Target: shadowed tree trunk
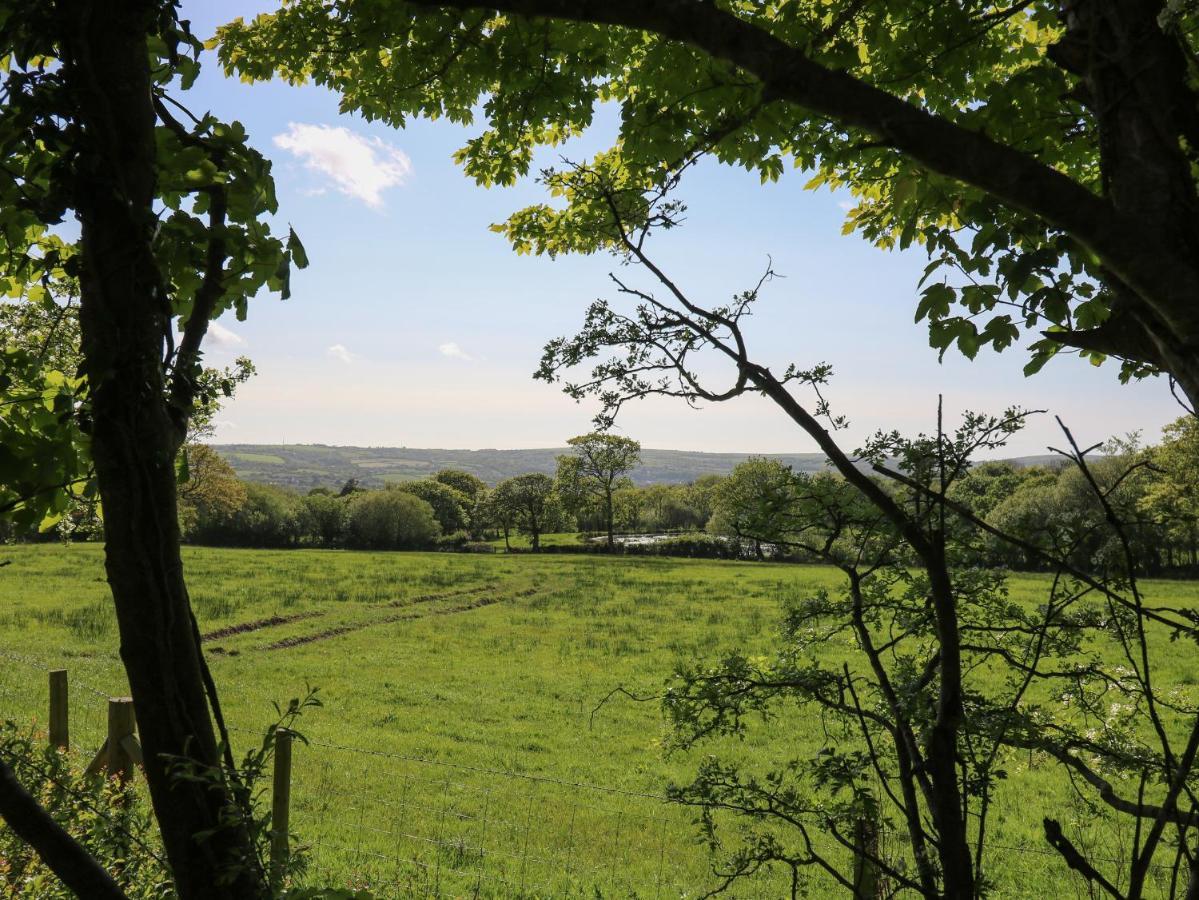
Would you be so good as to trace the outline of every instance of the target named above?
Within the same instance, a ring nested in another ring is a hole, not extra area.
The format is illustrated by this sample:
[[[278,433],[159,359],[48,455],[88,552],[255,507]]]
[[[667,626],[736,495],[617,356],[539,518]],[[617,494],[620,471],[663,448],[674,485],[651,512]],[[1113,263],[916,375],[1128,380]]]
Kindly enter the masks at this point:
[[[179,417],[167,404],[163,368],[164,337],[171,328],[170,307],[153,254],[156,149],[147,38],[159,11],[152,0],[130,0],[117,4],[59,0],[57,9],[63,37],[65,81],[83,130],[74,205],[81,223],[80,310],[84,363],[91,390],[91,450],[104,509],[106,570],[118,617],[120,649],[134,699],[152,802],[181,899],[255,897],[265,894],[247,834],[220,822],[232,799],[223,783],[200,784],[171,778],[170,759],[181,756],[207,767],[221,762],[206,697],[200,652],[183,575],[176,504],[175,458],[183,437]]]

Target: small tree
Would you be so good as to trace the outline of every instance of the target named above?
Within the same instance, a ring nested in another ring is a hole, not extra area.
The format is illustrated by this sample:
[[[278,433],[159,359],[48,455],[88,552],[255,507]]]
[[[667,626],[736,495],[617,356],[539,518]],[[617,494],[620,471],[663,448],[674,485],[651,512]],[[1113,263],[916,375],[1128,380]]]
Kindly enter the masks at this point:
[[[533,550],[539,551],[541,534],[559,525],[562,517],[562,507],[555,490],[554,480],[542,473],[532,473],[513,477],[501,482],[491,494],[491,502],[505,533],[506,547],[509,527],[513,527],[530,536]]]
[[[602,433],[591,433],[571,438],[568,442],[575,452],[558,457],[557,481],[560,494],[569,508],[580,509],[590,501],[598,504],[606,528],[608,549],[612,549],[614,542],[614,492],[628,481],[622,478],[640,462],[641,443],[626,437]]]
[[[824,873],[859,898],[867,891],[864,869],[925,898],[972,900],[989,889],[987,824],[1006,757],[1016,750],[1040,751],[1060,765],[1062,775],[1091,805],[1119,818],[1128,851],[1116,860],[1093,859],[1065,834],[1053,808],[1043,818],[1045,838],[1066,865],[1114,898],[1140,900],[1154,865],[1171,870],[1190,898],[1199,893],[1199,867],[1194,858],[1199,801],[1191,788],[1199,755],[1199,710],[1160,684],[1158,642],[1169,637],[1199,640],[1194,611],[1146,603],[1137,580],[1136,539],[1121,519],[1120,489],[1146,469],[1140,458],[1097,476],[1065,427],[1070,459],[1117,551],[1101,578],[1017,536],[1005,535],[948,496],[976,452],[999,448],[1025,418],[1017,409],[997,418],[968,414],[954,434],[938,428],[933,436],[876,435],[863,449],[848,453],[836,439],[845,419],[833,416],[822,395],[831,367],[790,365],[780,375],[752,358],[742,326],[771,270],[754,287],[719,305],[699,304],[645,254],[650,229],[677,225],[681,206],[667,197],[670,185],[650,188],[609,170],[574,167],[555,182],[594,212],[626,260],[653,274],[662,294],[613,279],[631,312],[602,299],[591,304],[579,335],[549,342],[539,376],[550,381],[590,363],[582,379],[565,384],[569,395],[601,399],[597,425],[608,426],[625,402],[655,394],[716,403],[748,394],[762,394],[822,449],[837,477],[796,479],[766,539],[802,549],[837,566],[845,576],[840,592],[822,591],[791,606],[780,654],[772,661],[736,653],[715,666],[684,670],[665,698],[680,746],[692,746],[717,734],[743,734],[748,722],[798,702],[821,712],[826,747],[759,775],[740,762],[706,761],[693,784],[675,790],[676,798],[699,807],[714,847],[714,817],[721,809],[746,814],[748,841],[732,854],[722,887],[775,862],[791,868],[793,895],[812,871]],[[965,565],[981,533],[1016,545],[1057,571],[1044,602],[1034,609],[1008,601],[1003,572]],[[892,859],[868,838],[880,816],[894,821],[905,840],[900,856]],[[858,655],[851,664],[831,665],[825,654],[830,641],[844,634]],[[707,353],[731,366],[730,381],[715,386],[699,372]],[[1064,698],[1057,707],[1027,702],[1033,685]],[[557,232],[532,228],[527,239],[552,247]]]

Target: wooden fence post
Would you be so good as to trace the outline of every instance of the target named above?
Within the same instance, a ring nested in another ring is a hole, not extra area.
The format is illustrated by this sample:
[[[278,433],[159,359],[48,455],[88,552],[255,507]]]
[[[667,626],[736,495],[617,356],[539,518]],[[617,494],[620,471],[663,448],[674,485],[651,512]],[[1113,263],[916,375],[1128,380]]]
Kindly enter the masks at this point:
[[[58,669],[49,671],[49,740],[52,747],[65,751],[69,749],[69,709],[68,676],[67,669]]]
[[[275,739],[271,829],[272,833],[271,846],[271,874],[272,882],[279,886],[282,882],[289,851],[289,828],[292,751],[292,735],[289,730],[281,728],[276,730]]]
[[[133,764],[139,761],[140,752],[135,738],[136,722],[133,700],[127,697],[109,699],[108,707],[107,767],[110,777],[116,775],[122,783],[127,781],[132,771]]]
[[[881,896],[882,883],[877,862],[879,855],[879,838],[877,822],[869,816],[861,816],[855,821],[854,836],[853,887],[855,900],[874,900]]]

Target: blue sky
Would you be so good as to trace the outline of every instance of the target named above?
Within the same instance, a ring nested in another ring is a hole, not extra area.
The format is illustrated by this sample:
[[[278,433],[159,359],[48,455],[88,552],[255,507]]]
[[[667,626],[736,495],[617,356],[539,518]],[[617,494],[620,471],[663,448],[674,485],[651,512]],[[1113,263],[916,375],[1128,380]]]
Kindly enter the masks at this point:
[[[488,226],[543,195],[533,182],[506,189],[481,190],[454,165],[450,156],[476,129],[416,121],[402,132],[338,113],[335,94],[276,83],[250,86],[224,79],[210,59],[196,87],[181,98],[194,108],[244,122],[256,146],[273,160],[282,226],[293,225],[308,249],[312,266],[294,277],[291,300],[264,296],[251,305],[247,321],[220,319],[208,348],[208,361],[217,365],[245,353],[260,372],[221,413],[217,441],[465,448],[557,446],[589,427],[594,405],[578,404],[531,377],[546,339],[573,332],[590,300],[609,293],[609,257],[557,259],[517,256]],[[998,412],[1012,404],[1056,412],[1087,442],[1138,429],[1155,439],[1162,425],[1182,414],[1162,379],[1122,387],[1111,365],[1096,369],[1074,358],[1060,357],[1035,378],[1023,378],[1021,352],[983,353],[974,363],[950,354],[939,364],[923,327],[912,322],[923,251],[885,253],[841,232],[844,197],[801,190],[806,177],[793,171],[767,187],[743,171],[708,164],[690,175],[681,192],[689,207],[688,224],[657,242],[659,260],[700,300],[714,303],[754,283],[770,256],[782,278],[766,288],[748,333],[756,357],[774,367],[829,361],[837,372],[827,397],[851,422],[850,443],[879,428],[912,432],[932,427],[939,392],[950,415],[965,409]],[[626,408],[619,429],[650,447],[721,451],[775,452],[812,450],[812,443],[764,399],[743,398],[695,412],[676,400],[651,400]],[[204,38],[222,21],[272,8],[272,3],[184,0],[184,12]],[[1061,440],[1051,416],[1043,416],[1011,444],[1013,453],[1036,453]],[[579,158],[611,141],[614,117],[601,115],[594,130],[566,151]]]

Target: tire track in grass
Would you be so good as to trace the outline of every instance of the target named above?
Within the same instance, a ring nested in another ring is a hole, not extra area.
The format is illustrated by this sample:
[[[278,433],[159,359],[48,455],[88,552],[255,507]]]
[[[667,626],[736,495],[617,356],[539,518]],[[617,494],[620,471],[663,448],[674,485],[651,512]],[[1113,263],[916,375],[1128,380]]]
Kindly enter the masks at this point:
[[[378,618],[371,621],[355,623],[339,626],[314,633],[286,638],[257,648],[266,651],[288,649],[332,638],[378,626],[434,616],[460,613],[510,600],[532,596],[540,592],[537,588],[528,588],[509,595],[481,596],[467,603],[448,607],[419,610],[411,610]],[[478,590],[456,592],[447,596],[460,596],[482,592]],[[409,603],[427,603],[436,598],[431,597],[426,599],[418,598]]]
[[[200,637],[203,642],[208,642],[273,627],[279,626],[300,620],[322,616],[324,612],[316,610],[284,616],[277,615],[248,622],[231,625],[204,634]]]
[[[278,627],[307,619],[323,617],[327,614],[327,610],[313,610],[284,616],[276,615],[252,621],[230,625],[201,635],[201,641],[205,643],[255,632],[264,629]],[[483,593],[500,587],[497,582],[482,587],[437,593],[424,594],[409,598],[401,598],[383,603],[370,604],[368,608],[394,608]],[[236,655],[237,651],[230,651],[222,647],[212,647],[209,652],[219,655],[229,654]],[[345,632],[335,628],[322,633],[330,637]]]

